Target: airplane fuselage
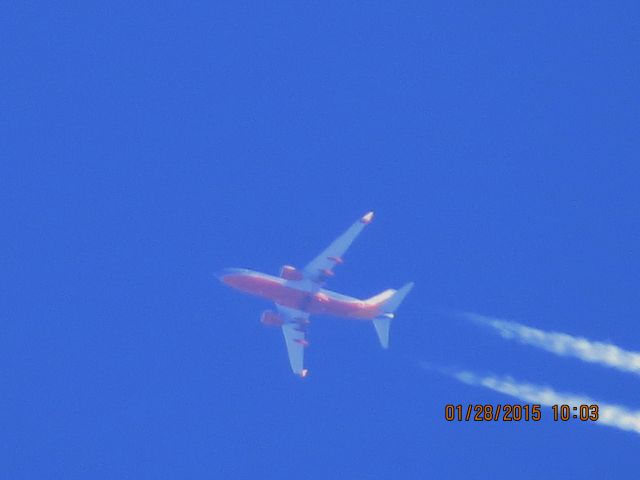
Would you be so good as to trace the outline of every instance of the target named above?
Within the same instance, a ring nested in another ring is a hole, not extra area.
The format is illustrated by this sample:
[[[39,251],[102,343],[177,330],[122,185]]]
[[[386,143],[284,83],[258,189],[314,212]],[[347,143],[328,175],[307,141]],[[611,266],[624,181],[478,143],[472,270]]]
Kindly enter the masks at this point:
[[[292,281],[266,274],[245,269],[227,269],[219,275],[221,281],[229,286],[246,293],[268,299],[280,305],[305,312],[311,315],[316,314],[367,320],[373,319],[381,313],[378,304],[373,304],[354,298],[323,289],[315,289],[305,281]]]
[[[304,349],[309,346],[307,327],[310,323],[309,317],[313,315],[326,315],[360,320],[373,326],[381,346],[385,349],[389,346],[389,328],[396,310],[413,287],[413,282],[407,283],[399,289],[387,289],[367,299],[359,299],[334,292],[323,288],[327,279],[333,277],[335,267],[344,263],[343,256],[355,239],[373,219],[373,212],[367,212],[338,237],[326,248],[302,268],[298,269],[291,265],[282,265],[278,277],[246,269],[232,268],[223,270],[217,274],[218,279],[228,286],[248,294],[268,299],[276,304],[275,310],[266,310],[261,313],[260,322],[266,326],[279,327],[284,337],[290,366],[293,373],[303,378],[307,376],[309,370],[304,367]]]

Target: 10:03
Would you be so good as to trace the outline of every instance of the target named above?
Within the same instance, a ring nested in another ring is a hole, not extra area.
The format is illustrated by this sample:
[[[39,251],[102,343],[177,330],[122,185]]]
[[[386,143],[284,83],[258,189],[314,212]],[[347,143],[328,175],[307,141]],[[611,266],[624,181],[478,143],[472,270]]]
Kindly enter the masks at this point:
[[[599,409],[598,405],[588,405],[584,404],[576,406],[572,406],[565,404],[560,405],[552,405],[552,408],[554,421],[567,421],[571,419],[578,419],[582,421],[597,421],[599,417]]]

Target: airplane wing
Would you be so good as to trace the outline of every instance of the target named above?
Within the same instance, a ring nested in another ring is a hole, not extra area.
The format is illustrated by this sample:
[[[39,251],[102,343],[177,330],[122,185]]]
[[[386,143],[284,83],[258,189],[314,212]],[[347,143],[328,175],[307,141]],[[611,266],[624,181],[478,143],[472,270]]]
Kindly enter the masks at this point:
[[[368,212],[356,222],[339,237],[335,240],[320,254],[307,265],[303,271],[305,278],[311,280],[316,283],[321,283],[328,277],[333,276],[333,267],[337,264],[343,263],[342,257],[355,239],[362,231],[366,225],[372,221],[373,217],[373,212]]]
[[[285,321],[281,327],[283,332],[288,353],[289,361],[292,369],[295,374],[305,377],[308,371],[304,367],[304,350],[308,344],[306,338],[306,328],[309,322],[309,314],[304,312],[279,305],[276,305],[281,315]]]

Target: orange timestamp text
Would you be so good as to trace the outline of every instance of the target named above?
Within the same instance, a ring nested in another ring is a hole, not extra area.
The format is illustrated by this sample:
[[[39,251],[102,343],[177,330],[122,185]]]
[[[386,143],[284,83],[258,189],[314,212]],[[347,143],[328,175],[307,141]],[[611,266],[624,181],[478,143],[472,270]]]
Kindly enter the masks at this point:
[[[455,421],[476,422],[485,421],[501,422],[525,421],[539,422],[542,418],[541,404],[471,404],[463,405],[445,404],[445,420],[451,422]],[[561,405],[553,405],[552,408],[554,421],[567,421],[571,419],[577,419],[583,421],[597,421],[599,416],[599,410],[597,405],[581,405],[577,406]]]

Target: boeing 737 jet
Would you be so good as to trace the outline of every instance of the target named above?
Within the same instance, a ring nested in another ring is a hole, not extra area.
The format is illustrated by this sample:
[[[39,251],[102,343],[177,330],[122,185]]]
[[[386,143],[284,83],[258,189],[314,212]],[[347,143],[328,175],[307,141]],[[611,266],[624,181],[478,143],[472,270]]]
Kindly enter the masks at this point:
[[[232,268],[223,270],[218,276],[223,283],[246,293],[272,300],[275,304],[277,311],[266,310],[262,313],[261,322],[266,325],[281,327],[286,343],[290,365],[294,373],[302,377],[307,376],[308,371],[304,366],[304,350],[309,344],[306,337],[311,315],[328,315],[372,322],[382,347],[388,348],[390,322],[394,317],[395,311],[413,287],[413,283],[408,283],[398,290],[389,289],[366,300],[361,300],[334,292],[323,288],[326,280],[334,275],[333,270],[335,266],[343,263],[344,254],[355,239],[373,219],[373,212],[369,212],[356,222],[314,259],[301,270],[288,265],[282,266],[279,277],[244,269]]]

